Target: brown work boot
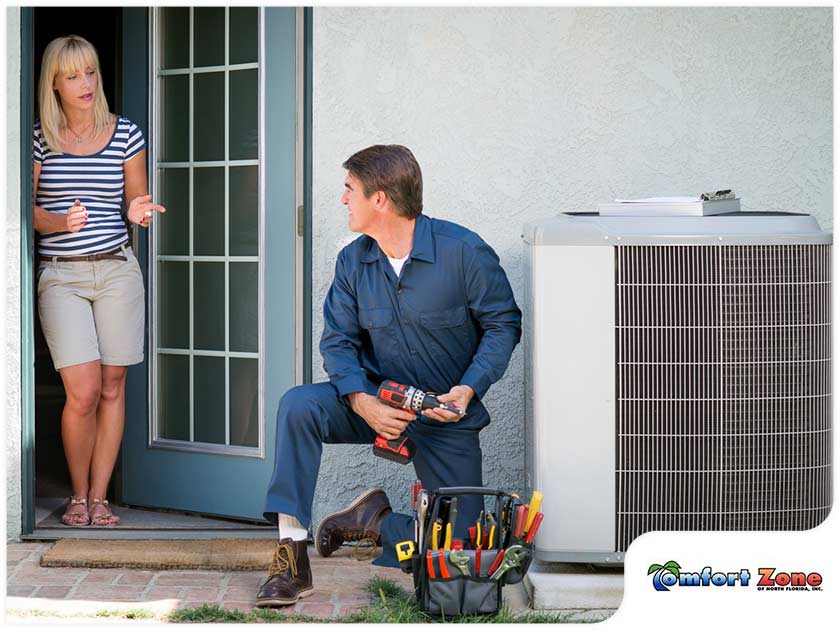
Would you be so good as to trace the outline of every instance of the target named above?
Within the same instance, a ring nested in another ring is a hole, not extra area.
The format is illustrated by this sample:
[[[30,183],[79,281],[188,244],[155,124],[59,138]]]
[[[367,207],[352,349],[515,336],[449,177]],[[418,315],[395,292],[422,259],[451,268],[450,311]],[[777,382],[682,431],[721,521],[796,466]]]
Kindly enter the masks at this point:
[[[256,600],[256,607],[283,606],[295,604],[301,598],[310,595],[313,591],[312,578],[307,550],[307,540],[294,541],[290,538],[285,538],[278,541],[269,569],[268,576],[261,581]]]
[[[381,488],[376,488],[367,491],[357,498],[345,509],[322,519],[315,536],[315,546],[321,556],[328,557],[346,541],[360,541],[366,539],[374,541],[376,545],[380,545],[380,526],[382,519],[391,509],[387,496]]]

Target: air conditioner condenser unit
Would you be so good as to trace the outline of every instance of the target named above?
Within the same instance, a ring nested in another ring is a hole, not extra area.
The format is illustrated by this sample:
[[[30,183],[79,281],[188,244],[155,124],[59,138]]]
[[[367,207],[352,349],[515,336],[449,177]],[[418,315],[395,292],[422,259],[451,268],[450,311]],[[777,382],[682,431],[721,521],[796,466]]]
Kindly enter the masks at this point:
[[[657,530],[799,530],[814,527],[826,517],[832,505],[831,324],[831,237],[809,215],[773,212],[742,212],[713,216],[636,217],[566,214],[525,225],[526,269],[525,327],[526,379],[526,485],[542,490],[545,523],[537,540],[537,558],[546,561],[619,563],[631,542],[645,532]]]

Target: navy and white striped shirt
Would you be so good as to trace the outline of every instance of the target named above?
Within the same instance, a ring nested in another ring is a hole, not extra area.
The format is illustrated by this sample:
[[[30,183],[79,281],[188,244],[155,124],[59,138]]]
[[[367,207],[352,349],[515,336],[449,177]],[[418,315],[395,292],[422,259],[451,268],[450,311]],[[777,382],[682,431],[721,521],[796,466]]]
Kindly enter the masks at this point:
[[[34,126],[34,160],[41,164],[37,195],[37,205],[51,212],[66,213],[78,198],[88,212],[88,220],[83,229],[75,233],[65,231],[39,235],[38,253],[43,256],[85,255],[112,251],[129,240],[120,210],[124,191],[124,163],[146,147],[140,128],[125,117],[118,116],[113,134],[107,145],[99,153],[83,156],[66,153],[56,153],[49,148],[43,135],[39,120]]]

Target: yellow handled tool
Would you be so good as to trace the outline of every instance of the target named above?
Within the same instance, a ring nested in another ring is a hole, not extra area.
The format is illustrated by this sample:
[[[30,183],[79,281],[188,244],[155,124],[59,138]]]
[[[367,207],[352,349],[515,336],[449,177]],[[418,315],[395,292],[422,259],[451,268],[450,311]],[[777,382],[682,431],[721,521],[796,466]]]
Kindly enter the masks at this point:
[[[524,531],[528,532],[533,521],[540,509],[543,497],[542,493],[535,490],[532,494],[529,504],[529,509]]]
[[[431,546],[432,550],[438,550],[439,548],[438,542],[440,533],[442,529],[442,524],[439,519],[432,525]]]
[[[496,531],[496,525],[492,525],[490,529],[488,543],[488,549],[492,549],[493,548],[495,529]]]
[[[452,523],[447,523],[445,532],[444,549],[449,551],[451,547],[452,535]]]
[[[395,545],[398,558],[400,562],[408,560],[411,560],[415,550],[414,542],[410,540],[406,540]]]

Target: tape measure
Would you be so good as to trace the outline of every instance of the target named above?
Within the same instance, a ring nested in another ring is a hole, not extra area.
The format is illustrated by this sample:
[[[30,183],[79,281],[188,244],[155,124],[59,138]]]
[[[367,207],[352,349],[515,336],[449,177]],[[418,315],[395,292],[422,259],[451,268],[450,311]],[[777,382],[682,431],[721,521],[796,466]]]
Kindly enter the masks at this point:
[[[398,559],[400,562],[410,560],[414,554],[415,548],[414,541],[409,540],[398,543],[395,545]]]

